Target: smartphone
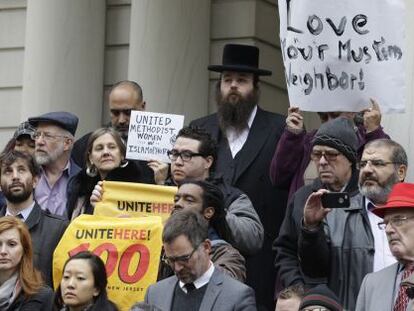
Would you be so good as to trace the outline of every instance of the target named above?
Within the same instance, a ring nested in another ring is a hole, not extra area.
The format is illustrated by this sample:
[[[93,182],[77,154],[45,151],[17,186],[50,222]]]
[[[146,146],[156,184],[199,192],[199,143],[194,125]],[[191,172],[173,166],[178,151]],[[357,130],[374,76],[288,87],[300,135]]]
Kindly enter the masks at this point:
[[[347,192],[326,192],[328,193],[324,193],[321,197],[321,202],[323,207],[326,208],[347,208],[350,206],[350,202],[349,195]]]

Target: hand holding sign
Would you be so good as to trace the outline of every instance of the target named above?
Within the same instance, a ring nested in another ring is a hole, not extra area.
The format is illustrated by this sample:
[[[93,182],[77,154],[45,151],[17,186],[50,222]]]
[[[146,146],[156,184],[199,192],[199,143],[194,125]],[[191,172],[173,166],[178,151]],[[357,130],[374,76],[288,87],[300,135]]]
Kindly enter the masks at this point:
[[[370,108],[363,110],[364,123],[364,127],[365,127],[367,133],[369,133],[375,130],[379,127],[380,127],[381,121],[381,113],[379,105],[375,100],[371,98],[370,100],[371,106]]]
[[[299,108],[297,107],[289,107],[288,110],[288,115],[286,119],[286,123],[287,129],[291,132],[295,134],[298,134],[303,131],[303,117]]]
[[[96,204],[102,200],[103,188],[103,181],[98,181],[98,182],[95,186],[90,198],[90,202],[93,207],[95,207]]]
[[[168,175],[169,165],[166,163],[154,159],[150,159],[147,164],[154,172],[154,179],[156,184],[159,185],[164,185],[166,178],[167,180]]]

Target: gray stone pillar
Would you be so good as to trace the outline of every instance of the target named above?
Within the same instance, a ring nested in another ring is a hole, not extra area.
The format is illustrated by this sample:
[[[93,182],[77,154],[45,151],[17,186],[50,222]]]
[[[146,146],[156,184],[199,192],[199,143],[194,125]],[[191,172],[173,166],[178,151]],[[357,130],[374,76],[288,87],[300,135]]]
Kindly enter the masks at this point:
[[[24,62],[22,108],[21,114],[23,118],[50,111],[66,110],[75,113],[80,118],[78,130],[78,135],[86,131],[99,126],[102,112],[104,50],[105,28],[105,1],[99,0],[27,0],[26,38]]]
[[[131,21],[128,78],[136,81],[142,86],[147,105],[146,110],[151,111],[184,114],[186,123],[196,117],[207,114],[208,100],[208,73],[207,68],[209,60],[210,42],[209,34],[210,24],[210,0],[142,0],[131,2]]]
[[[414,2],[410,0],[406,0],[406,37],[407,43],[405,55],[406,67],[406,109],[404,114],[398,114],[384,115],[382,123],[385,130],[390,136],[394,140],[401,144],[407,152],[408,160],[408,175],[406,179],[407,182],[414,182],[414,124],[413,120],[414,116]]]

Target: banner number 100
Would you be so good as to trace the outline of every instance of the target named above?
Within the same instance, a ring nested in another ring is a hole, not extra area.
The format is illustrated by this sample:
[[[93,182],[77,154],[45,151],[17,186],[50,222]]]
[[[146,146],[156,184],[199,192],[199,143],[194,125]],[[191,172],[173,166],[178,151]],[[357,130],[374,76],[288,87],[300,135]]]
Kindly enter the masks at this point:
[[[95,248],[91,252],[100,257],[105,251],[107,254],[107,258],[105,265],[108,278],[112,275],[117,265],[119,258],[118,273],[119,278],[123,283],[132,284],[137,282],[144,276],[148,269],[149,265],[150,253],[148,248],[142,244],[134,244],[125,249],[120,256],[117,247],[111,243],[102,243]],[[70,257],[82,251],[88,251],[91,243],[83,243],[67,253]],[[129,271],[131,261],[135,253],[139,253],[139,261],[134,273],[130,274]]]

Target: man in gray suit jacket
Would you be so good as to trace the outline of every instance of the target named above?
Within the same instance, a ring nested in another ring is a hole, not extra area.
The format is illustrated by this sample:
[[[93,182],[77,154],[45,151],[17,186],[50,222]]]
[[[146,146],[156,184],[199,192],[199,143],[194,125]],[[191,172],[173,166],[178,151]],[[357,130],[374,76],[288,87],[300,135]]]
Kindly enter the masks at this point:
[[[391,252],[399,262],[377,272],[366,275],[361,286],[357,301],[356,310],[359,311],[395,310],[401,311],[412,310],[412,306],[406,293],[406,287],[401,282],[409,277],[412,273],[414,269],[414,184],[404,183],[399,183],[395,185],[390,194],[386,204],[373,210],[375,214],[384,220],[377,225],[384,230],[385,230]]]
[[[155,307],[166,311],[185,310],[189,311],[196,310],[205,311],[216,310],[224,311],[229,310],[246,310],[253,311],[257,309],[253,289],[227,276],[214,268],[209,256],[211,248],[211,243],[208,239],[208,222],[198,213],[191,210],[183,210],[175,213],[171,216],[165,225],[162,238],[165,252],[163,259],[174,271],[175,275],[150,286],[146,291],[145,302]]]

